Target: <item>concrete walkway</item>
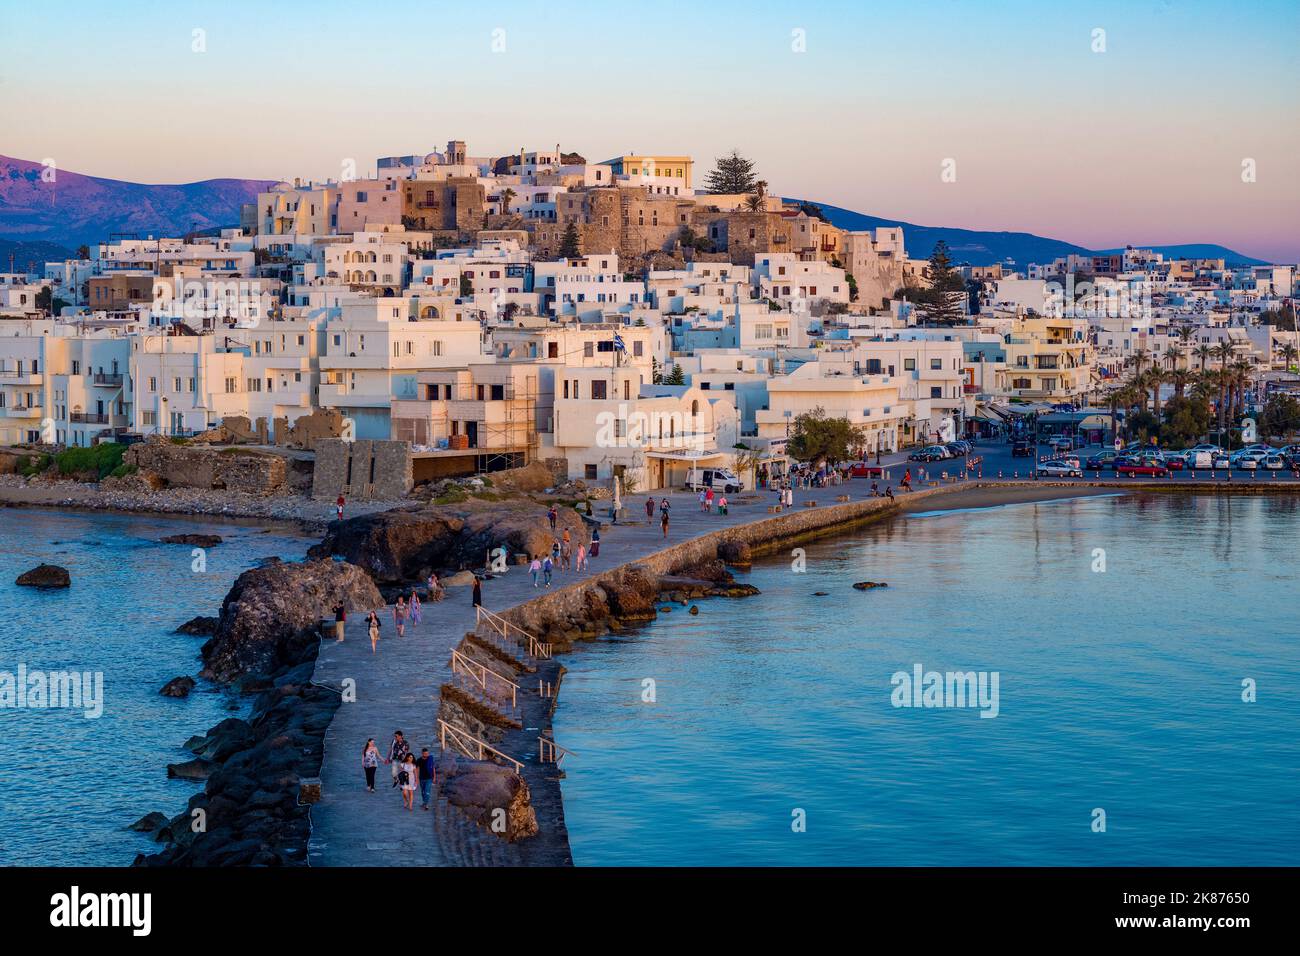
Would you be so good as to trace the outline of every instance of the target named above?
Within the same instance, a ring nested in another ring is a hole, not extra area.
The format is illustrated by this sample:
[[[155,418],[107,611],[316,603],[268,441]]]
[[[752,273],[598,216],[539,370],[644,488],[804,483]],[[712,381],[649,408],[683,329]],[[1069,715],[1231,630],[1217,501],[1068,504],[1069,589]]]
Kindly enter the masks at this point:
[[[377,653],[372,653],[363,618],[349,619],[345,642],[323,641],[315,668],[314,681],[339,688],[347,678],[356,682],[356,703],[342,703],[325,735],[321,801],[312,808],[313,832],[309,847],[309,863],[320,866],[439,866],[454,862],[443,859],[433,829],[439,814],[419,809],[404,811],[399,792],[391,787],[390,767],[380,765],[375,794],[366,791],[360,757],[366,738],[373,737],[385,756],[394,730],[401,729],[418,757],[421,746],[438,755],[436,720],[441,685],[450,681],[450,652],[476,624],[469,587],[449,588],[444,602],[424,604],[422,624],[408,625],[405,637],[397,639],[390,611],[385,618]],[[768,506],[777,502],[776,492],[760,491],[753,495],[732,495],[729,515],[702,514],[695,494],[657,492],[655,518],[647,523],[644,506],[648,494],[634,495],[626,501],[626,518],[616,526],[608,523],[608,506],[592,505],[603,522],[600,554],[587,572],[556,572],[554,588],[597,576],[687,538],[769,517]],[[483,606],[498,614],[538,596],[525,567],[513,565],[506,574],[482,583]],[[856,500],[866,497],[871,483],[858,478],[840,487],[795,490],[795,502],[812,499],[825,504],[846,493]],[[669,497],[671,518],[668,539],[662,536],[658,520],[658,501]],[[525,762],[536,762],[535,751],[510,755]]]

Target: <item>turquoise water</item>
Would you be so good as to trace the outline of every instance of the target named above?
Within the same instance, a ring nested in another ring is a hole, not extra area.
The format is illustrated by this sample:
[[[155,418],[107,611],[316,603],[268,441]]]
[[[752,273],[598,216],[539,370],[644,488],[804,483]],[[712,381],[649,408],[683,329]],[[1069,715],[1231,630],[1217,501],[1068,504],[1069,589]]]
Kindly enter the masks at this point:
[[[1300,593],[1295,589],[1300,508],[1296,500],[1157,497],[1087,499],[910,517],[806,546],[806,572],[794,573],[789,559],[767,560],[744,577],[764,593],[741,601],[704,600],[696,617],[679,610],[640,629],[594,643],[569,656],[555,726],[557,740],[580,755],[566,761],[565,808],[575,862],[580,865],[1271,865],[1300,863],[1300,653]],[[891,705],[892,676],[919,663],[927,670],[999,672],[998,716],[989,719],[973,708],[902,708]],[[887,581],[886,590],[854,591],[853,581]],[[1243,703],[1243,679],[1256,681],[1257,701]],[[1105,550],[1105,572],[1094,572],[1095,549]],[[1105,812],[1105,833],[1092,830],[1097,808]],[[652,678],[655,702],[642,700]]]
[[[77,670],[103,673],[103,713],[95,720],[74,709],[0,709],[0,865],[127,865],[139,853],[158,849],[150,838],[122,830],[149,810],[177,814],[197,785],[166,778],[165,765],[192,757],[180,747],[188,737],[239,711],[245,705],[202,680],[186,700],[163,698],[157,690],[174,676],[197,673],[202,638],[173,634],[174,627],[198,615],[215,615],[235,578],[265,556],[300,559],[311,542],[280,525],[264,533],[263,527],[225,522],[0,508],[0,670],[15,674],[21,662],[31,671]],[[13,585],[16,576],[43,561],[68,567],[73,581],[69,590],[43,592]],[[206,551],[206,571],[195,573],[191,546],[158,543],[161,537],[182,532],[220,533],[225,542]]]

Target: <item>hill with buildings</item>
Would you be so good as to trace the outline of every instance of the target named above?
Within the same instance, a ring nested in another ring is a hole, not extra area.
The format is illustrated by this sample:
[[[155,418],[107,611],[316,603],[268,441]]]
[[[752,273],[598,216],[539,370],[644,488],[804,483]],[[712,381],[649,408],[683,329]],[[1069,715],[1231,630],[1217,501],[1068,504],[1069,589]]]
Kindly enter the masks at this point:
[[[110,233],[135,233],[142,237],[150,235],[181,235],[191,231],[238,224],[241,204],[250,202],[271,183],[261,180],[219,179],[172,185],[141,184],[96,177],[60,169],[47,171],[41,163],[0,156],[0,238],[26,244],[49,243],[69,248],[108,240]],[[4,268],[9,261],[5,251]]]

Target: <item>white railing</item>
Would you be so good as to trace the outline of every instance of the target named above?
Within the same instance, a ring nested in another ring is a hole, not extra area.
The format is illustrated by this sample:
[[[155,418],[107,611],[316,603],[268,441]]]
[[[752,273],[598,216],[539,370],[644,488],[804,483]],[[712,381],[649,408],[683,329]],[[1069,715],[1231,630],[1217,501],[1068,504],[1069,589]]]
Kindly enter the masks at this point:
[[[565,756],[577,756],[577,754],[562,747],[549,738],[539,736],[539,762],[558,766]]]
[[[539,641],[529,633],[480,605],[476,605],[476,624],[486,624],[503,639],[516,645],[525,644],[530,655],[539,659],[551,659],[553,645]]]
[[[451,667],[453,675],[463,674],[470,678],[483,692],[485,696],[492,697],[489,687],[489,679],[493,679],[509,689],[511,708],[517,707],[517,693],[519,689],[519,685],[478,662],[470,659],[453,647],[452,652]]]
[[[522,772],[523,764],[496,749],[460,728],[454,727],[438,717],[440,746],[443,751],[449,750],[448,743],[449,738],[456,749],[471,759],[484,760],[488,759],[488,755],[492,755],[513,766],[517,774]]]

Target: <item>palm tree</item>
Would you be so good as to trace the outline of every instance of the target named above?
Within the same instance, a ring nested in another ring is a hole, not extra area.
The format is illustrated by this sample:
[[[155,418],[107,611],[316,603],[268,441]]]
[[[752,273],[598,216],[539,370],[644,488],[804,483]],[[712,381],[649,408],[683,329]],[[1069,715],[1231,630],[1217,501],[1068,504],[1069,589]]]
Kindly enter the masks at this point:
[[[1143,376],[1143,387],[1151,389],[1153,404],[1153,414],[1158,423],[1160,416],[1160,388],[1167,379],[1168,373],[1156,364]]]
[[[1294,345],[1289,343],[1281,347],[1280,352],[1284,361],[1284,368],[1289,369],[1295,361],[1300,353]]]
[[[1132,360],[1135,367],[1135,373],[1140,375],[1144,363],[1148,354],[1145,349],[1139,348],[1133,353]]]
[[[1170,374],[1169,381],[1173,384],[1175,396],[1181,398],[1183,397],[1186,390],[1194,379],[1194,374],[1185,368],[1176,369]]]
[[[1207,362],[1213,353],[1213,349],[1207,344],[1203,343],[1195,347],[1194,352],[1200,361],[1200,372],[1205,373]]]
[[[1210,349],[1213,356],[1220,361],[1220,369],[1226,368],[1226,363],[1235,355],[1236,344],[1226,339]]]

